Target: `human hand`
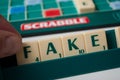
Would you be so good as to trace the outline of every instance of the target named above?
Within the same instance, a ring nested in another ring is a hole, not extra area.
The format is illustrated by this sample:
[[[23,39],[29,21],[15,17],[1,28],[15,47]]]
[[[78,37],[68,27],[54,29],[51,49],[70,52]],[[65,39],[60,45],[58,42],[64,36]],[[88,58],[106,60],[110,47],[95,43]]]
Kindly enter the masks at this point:
[[[20,35],[19,34],[12,26],[9,22],[7,22],[0,14],[0,58],[6,57],[12,55],[16,53],[20,50],[22,44],[22,40]]]

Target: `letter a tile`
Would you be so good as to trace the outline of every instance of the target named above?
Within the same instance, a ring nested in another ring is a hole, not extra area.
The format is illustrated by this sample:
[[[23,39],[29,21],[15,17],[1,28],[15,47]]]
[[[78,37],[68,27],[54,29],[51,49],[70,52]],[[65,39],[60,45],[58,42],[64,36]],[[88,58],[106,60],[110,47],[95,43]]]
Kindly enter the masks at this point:
[[[85,32],[84,34],[85,44],[87,53],[101,51],[109,49],[108,48],[106,39],[106,35],[104,30],[97,30],[95,31]]]
[[[56,37],[57,38],[52,38],[41,40],[39,40],[39,44],[40,50],[39,48],[40,51],[41,61],[43,61],[55,59],[62,58],[63,57],[63,53],[62,46],[61,39]]]
[[[17,60],[18,65],[26,64],[30,63],[39,62],[40,59],[39,52],[38,48],[39,50],[37,41],[32,41],[34,42],[25,42],[23,43],[23,47],[21,51],[20,52],[16,54]]]
[[[62,41],[62,43],[64,54],[65,57],[70,56],[78,55],[81,54],[85,53],[85,48],[84,39],[82,34],[78,33],[79,34],[74,34],[66,35],[61,37]]]

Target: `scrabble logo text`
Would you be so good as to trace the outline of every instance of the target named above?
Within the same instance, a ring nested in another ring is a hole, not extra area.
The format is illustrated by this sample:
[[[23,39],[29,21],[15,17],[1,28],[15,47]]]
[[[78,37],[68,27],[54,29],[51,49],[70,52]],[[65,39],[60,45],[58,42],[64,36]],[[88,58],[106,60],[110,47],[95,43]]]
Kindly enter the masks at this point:
[[[58,20],[54,20],[41,22],[37,22],[24,24],[21,25],[21,30],[23,31],[28,30],[32,30],[46,28],[50,28],[62,26],[66,26],[80,24],[85,24],[89,23],[89,18],[87,17],[81,17],[79,18],[71,18]]]

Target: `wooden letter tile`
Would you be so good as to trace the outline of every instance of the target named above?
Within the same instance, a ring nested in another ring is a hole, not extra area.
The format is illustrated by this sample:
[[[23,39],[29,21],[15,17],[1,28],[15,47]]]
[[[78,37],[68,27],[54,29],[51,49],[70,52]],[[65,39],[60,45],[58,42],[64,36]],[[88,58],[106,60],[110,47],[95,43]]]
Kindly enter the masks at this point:
[[[80,34],[74,34],[66,35],[61,37],[62,41],[62,44],[64,53],[64,57],[77,55],[85,53],[85,48],[83,35],[79,33]]]
[[[95,11],[95,6],[93,1],[91,0],[74,0],[74,4],[75,4],[78,11],[80,13],[92,12]]]
[[[116,27],[118,28],[115,28],[115,32],[117,44],[117,47],[120,48],[120,27]]]
[[[32,41],[34,42],[25,42],[23,43],[23,47],[21,51],[20,52],[16,54],[17,60],[18,65],[26,64],[30,63],[39,62],[40,59],[39,52],[38,48],[39,50],[38,46],[38,42],[36,41]]]
[[[56,38],[45,39],[43,40],[39,40],[39,44],[40,50],[39,48],[40,51],[41,61],[52,60],[53,59],[62,58],[63,57],[63,53],[62,46],[61,39],[56,37]]]
[[[103,30],[95,30],[97,31],[92,31],[84,33],[85,44],[87,53],[100,51],[107,50],[108,49],[107,44],[105,31]]]

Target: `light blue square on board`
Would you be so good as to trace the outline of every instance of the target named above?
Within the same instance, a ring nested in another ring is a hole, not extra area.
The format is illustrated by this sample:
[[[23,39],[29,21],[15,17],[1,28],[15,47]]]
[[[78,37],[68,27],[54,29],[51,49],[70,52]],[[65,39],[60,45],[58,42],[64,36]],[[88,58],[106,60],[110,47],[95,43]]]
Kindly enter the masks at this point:
[[[42,0],[25,0],[24,4],[27,5],[34,5],[41,4]]]

